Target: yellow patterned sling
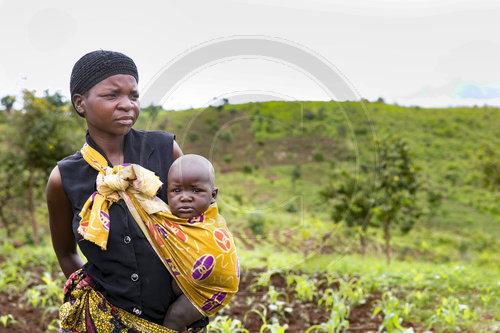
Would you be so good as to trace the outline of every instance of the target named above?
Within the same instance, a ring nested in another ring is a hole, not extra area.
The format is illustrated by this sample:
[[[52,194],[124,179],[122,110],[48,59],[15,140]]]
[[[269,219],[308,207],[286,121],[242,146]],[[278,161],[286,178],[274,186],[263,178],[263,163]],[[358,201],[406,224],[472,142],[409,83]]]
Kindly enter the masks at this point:
[[[151,171],[135,164],[123,164],[111,168],[104,157],[89,145],[85,144],[81,151],[84,158],[91,166],[99,172],[96,182],[97,191],[89,198],[80,212],[81,220],[78,232],[86,239],[93,242],[106,251],[110,222],[108,209],[113,202],[123,199],[135,220],[159,257],[175,279],[184,293],[204,316],[210,316],[226,305],[238,290],[239,280],[239,262],[233,239],[224,219],[218,212],[216,203],[212,204],[203,214],[189,219],[178,218],[171,213],[167,204],[155,196],[162,185],[158,177]]]

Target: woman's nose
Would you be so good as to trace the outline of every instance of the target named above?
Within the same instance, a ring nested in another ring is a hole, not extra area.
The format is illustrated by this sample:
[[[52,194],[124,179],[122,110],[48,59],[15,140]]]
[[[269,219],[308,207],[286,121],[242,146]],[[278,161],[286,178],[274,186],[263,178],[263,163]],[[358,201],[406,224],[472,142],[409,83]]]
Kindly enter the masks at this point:
[[[124,96],[119,99],[119,103],[118,106],[120,109],[129,110],[134,106],[133,102],[129,96]]]

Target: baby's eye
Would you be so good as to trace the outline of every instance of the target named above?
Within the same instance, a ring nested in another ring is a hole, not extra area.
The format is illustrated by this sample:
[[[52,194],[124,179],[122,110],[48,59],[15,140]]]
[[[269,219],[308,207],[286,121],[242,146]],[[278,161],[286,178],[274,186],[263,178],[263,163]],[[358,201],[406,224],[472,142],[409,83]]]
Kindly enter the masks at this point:
[[[180,191],[180,189],[175,188],[177,189],[172,189],[171,192],[179,193]]]
[[[194,188],[193,191],[193,192],[197,193],[202,191],[198,188]]]

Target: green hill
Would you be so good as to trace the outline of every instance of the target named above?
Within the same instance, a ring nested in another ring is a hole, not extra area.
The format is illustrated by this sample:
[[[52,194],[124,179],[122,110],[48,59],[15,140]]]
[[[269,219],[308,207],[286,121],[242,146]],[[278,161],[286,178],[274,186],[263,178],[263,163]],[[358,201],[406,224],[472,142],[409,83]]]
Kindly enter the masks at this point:
[[[372,141],[376,137],[382,138],[388,135],[397,135],[406,139],[412,149],[422,183],[440,193],[444,200],[442,208],[445,213],[462,217],[451,225],[444,225],[439,221],[434,221],[433,226],[449,229],[467,225],[500,236],[498,217],[500,210],[500,198],[499,193],[483,186],[483,175],[478,165],[482,147],[489,146],[499,151],[500,143],[500,110],[493,107],[428,109],[366,102],[269,102],[225,106],[194,110],[161,112],[153,123],[146,114],[141,115],[140,128],[168,130],[177,134],[177,139],[185,153],[198,153],[209,157],[224,176],[219,177],[219,182],[236,176],[226,174],[234,171],[253,170],[268,178],[269,186],[275,187],[279,179],[290,178],[290,169],[298,165],[303,166],[301,182],[320,186],[328,175],[333,163],[337,167],[357,168],[362,172],[370,172],[376,158],[376,151]],[[274,190],[260,189],[262,193],[279,197]],[[306,203],[314,204],[313,190]],[[280,183],[277,187],[289,187]],[[301,191],[310,191],[301,187]]]

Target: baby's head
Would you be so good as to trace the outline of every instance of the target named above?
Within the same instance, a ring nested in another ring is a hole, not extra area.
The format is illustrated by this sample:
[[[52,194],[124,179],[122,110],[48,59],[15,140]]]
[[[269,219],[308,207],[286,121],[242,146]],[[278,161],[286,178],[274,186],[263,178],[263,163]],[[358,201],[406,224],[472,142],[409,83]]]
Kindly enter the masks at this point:
[[[182,156],[175,160],[170,169],[168,175],[168,186],[167,191],[168,201],[171,211],[175,216],[183,218],[190,218],[202,214],[216,199],[218,190],[214,185],[214,169],[210,161],[199,155],[190,154]]]

